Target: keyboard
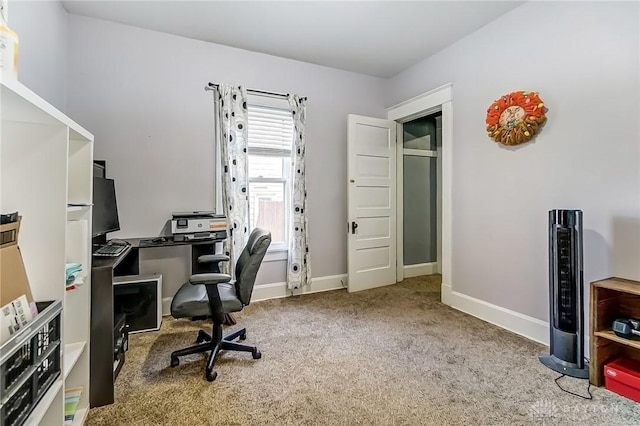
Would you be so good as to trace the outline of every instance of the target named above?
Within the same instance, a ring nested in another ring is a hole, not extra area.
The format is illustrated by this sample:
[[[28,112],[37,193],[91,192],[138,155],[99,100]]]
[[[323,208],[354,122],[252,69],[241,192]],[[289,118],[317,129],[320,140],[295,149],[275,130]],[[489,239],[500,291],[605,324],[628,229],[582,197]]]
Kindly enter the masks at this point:
[[[123,253],[129,246],[129,244],[125,242],[121,243],[117,243],[110,241],[104,245],[99,248],[93,252],[94,257],[95,256],[116,257]]]

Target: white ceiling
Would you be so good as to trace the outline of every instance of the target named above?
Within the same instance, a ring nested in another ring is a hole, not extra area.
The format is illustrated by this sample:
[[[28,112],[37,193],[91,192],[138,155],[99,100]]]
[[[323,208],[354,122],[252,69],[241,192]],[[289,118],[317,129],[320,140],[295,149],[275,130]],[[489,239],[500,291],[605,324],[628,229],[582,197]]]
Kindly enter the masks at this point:
[[[523,3],[514,1],[288,1],[76,1],[62,0],[64,7],[70,13],[98,18],[234,47],[380,77],[390,77],[446,47]]]

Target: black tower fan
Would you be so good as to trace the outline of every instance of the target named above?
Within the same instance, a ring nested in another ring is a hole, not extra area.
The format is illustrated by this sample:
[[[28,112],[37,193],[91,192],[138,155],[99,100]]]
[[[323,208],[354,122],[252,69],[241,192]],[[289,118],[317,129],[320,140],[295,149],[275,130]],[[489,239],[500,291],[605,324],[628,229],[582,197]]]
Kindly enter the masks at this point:
[[[539,357],[540,361],[549,368],[559,373],[578,378],[589,378],[589,367],[584,358],[583,281],[582,210],[551,210],[549,214],[549,274],[550,354]]]

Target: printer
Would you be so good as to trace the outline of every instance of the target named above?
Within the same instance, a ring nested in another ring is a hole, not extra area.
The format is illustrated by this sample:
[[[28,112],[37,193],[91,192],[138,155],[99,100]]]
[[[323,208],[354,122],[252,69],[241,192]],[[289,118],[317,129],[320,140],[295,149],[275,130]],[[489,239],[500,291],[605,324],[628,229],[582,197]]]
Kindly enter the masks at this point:
[[[227,220],[226,216],[217,214],[209,211],[194,211],[190,212],[172,212],[171,231],[176,242],[183,241],[214,239],[223,239],[227,237]]]

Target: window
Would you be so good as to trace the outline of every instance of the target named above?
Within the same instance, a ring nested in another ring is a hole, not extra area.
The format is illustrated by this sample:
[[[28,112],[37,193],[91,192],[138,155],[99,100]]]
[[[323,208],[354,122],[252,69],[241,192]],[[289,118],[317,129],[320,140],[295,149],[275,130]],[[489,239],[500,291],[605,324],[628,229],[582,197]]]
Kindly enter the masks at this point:
[[[248,103],[248,150],[249,198],[249,217],[251,230],[257,227],[265,228],[271,231],[272,239],[270,250],[286,250],[288,246],[290,213],[291,207],[291,160],[293,140],[293,121],[289,110],[282,107],[265,106],[257,103]]]

